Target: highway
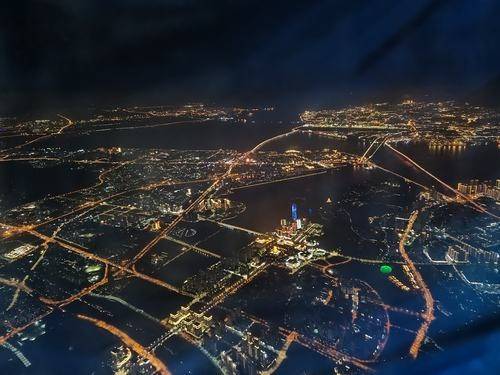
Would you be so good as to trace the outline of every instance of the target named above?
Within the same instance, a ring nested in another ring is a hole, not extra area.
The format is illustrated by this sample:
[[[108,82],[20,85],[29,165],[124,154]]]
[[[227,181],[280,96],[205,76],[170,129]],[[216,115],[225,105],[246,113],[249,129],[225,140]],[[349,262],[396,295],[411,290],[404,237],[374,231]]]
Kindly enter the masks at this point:
[[[418,216],[419,211],[413,211],[410,217],[406,228],[400,240],[399,249],[401,255],[405,261],[414,277],[423,295],[425,302],[425,311],[422,315],[423,321],[410,348],[410,354],[413,358],[417,358],[421,346],[426,336],[429,327],[432,321],[435,319],[434,314],[434,300],[431,293],[421,275],[405,250],[405,244],[412,227]]]
[[[74,125],[74,122],[69,118],[61,114],[58,114],[57,116],[63,119],[67,122],[67,125],[61,127],[55,134],[59,134],[63,133],[66,129]]]

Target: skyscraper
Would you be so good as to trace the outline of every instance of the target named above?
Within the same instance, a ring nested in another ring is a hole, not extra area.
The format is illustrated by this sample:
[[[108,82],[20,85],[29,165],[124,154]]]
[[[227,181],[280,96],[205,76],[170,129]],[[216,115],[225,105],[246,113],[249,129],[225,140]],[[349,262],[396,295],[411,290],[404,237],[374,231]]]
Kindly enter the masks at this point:
[[[298,218],[298,214],[297,205],[296,203],[292,203],[291,208],[291,216],[293,221],[296,221]]]

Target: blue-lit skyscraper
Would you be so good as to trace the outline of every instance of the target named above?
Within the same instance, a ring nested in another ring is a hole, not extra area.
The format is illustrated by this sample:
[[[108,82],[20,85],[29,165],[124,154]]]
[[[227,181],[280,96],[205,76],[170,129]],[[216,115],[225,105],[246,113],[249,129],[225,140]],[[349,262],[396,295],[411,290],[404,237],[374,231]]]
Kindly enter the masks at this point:
[[[291,216],[293,221],[296,221],[298,218],[298,214],[297,205],[296,203],[292,203],[291,208]]]

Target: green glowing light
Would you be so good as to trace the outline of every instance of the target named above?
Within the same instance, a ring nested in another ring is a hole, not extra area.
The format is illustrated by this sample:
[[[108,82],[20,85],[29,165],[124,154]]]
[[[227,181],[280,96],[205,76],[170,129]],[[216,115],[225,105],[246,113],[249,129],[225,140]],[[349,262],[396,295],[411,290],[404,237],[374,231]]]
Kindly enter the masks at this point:
[[[380,272],[384,274],[388,274],[392,272],[392,267],[389,265],[382,265],[380,268]]]

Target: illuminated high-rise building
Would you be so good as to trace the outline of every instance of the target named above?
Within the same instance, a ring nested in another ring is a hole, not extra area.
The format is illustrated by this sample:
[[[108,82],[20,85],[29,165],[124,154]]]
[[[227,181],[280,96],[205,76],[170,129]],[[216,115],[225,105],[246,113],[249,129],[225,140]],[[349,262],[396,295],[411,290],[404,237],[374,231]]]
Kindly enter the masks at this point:
[[[293,221],[296,221],[298,218],[298,212],[297,205],[296,203],[292,203],[291,208],[291,216]]]

